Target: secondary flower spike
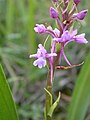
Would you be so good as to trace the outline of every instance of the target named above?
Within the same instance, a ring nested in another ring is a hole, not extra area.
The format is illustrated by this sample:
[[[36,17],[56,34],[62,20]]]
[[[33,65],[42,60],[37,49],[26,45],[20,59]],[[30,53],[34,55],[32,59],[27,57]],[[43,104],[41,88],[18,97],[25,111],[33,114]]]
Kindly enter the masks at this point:
[[[52,6],[50,9],[50,15],[53,19],[57,19],[58,17],[58,11],[53,8]]]
[[[83,10],[77,14],[77,18],[80,20],[83,20],[85,17],[88,11],[89,10]]]
[[[37,58],[37,60],[35,60],[33,64],[35,66],[39,66],[37,67],[41,68],[46,66],[46,60],[47,58],[48,62],[51,62],[51,59],[50,58],[54,56],[58,56],[57,55],[56,53],[47,53],[46,49],[41,45],[43,44],[39,44],[38,47],[39,47],[36,54],[31,55],[28,57],[33,58]]]

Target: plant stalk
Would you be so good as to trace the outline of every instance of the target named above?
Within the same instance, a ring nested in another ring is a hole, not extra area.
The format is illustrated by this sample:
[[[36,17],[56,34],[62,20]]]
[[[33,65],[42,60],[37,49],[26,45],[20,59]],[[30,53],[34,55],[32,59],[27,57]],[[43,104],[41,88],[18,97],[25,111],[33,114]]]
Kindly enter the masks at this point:
[[[52,105],[52,81],[54,74],[53,66],[52,64],[49,70],[48,69],[47,81],[46,90],[49,92],[46,92],[46,97],[45,110],[45,120],[52,120],[52,117],[49,116],[48,113]]]

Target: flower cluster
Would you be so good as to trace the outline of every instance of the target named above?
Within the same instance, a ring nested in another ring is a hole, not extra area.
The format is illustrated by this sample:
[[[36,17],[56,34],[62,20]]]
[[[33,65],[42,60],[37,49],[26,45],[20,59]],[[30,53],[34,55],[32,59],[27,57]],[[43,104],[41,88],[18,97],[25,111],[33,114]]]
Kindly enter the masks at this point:
[[[47,58],[49,62],[50,57],[53,57],[58,55],[55,53],[47,53],[46,49],[41,45],[43,44],[39,44],[38,47],[39,47],[37,51],[37,54],[30,55],[30,58],[37,58],[37,60],[35,60],[33,64],[35,66],[39,66],[37,67],[41,68],[46,66],[46,60]]]
[[[40,44],[37,46],[39,47],[37,51],[37,54],[30,55],[30,58],[36,58],[36,59],[33,64],[35,65],[33,66],[39,66],[37,67],[41,68],[46,66],[46,60],[51,64],[49,65],[53,64],[54,60],[55,57],[57,56],[56,45],[58,42],[60,45],[60,52],[59,50],[60,54],[60,62],[62,58],[63,56],[65,60],[70,66],[71,64],[67,58],[64,52],[64,47],[69,43],[73,41],[78,43],[81,44],[85,44],[89,42],[85,39],[85,33],[84,33],[77,35],[77,29],[73,29],[72,31],[71,27],[73,22],[75,21],[79,21],[84,19],[86,15],[88,10],[83,10],[79,12],[76,11],[77,7],[80,2],[80,0],[73,0],[73,5],[71,10],[68,10],[68,6],[70,3],[70,1],[68,0],[64,0],[62,4],[64,4],[64,7],[60,6],[60,8],[59,10],[58,7],[59,5],[56,4],[60,4],[59,1],[57,0],[53,0],[53,3],[57,6],[54,8],[55,7],[50,7],[50,16],[51,18],[56,20],[58,24],[58,28],[53,29],[51,26],[46,27],[44,24],[36,24],[35,29],[34,27],[35,32],[39,33],[40,34],[49,34],[52,38],[51,53],[47,53],[46,49]],[[61,13],[62,18],[59,17],[59,11],[60,9],[60,15]]]

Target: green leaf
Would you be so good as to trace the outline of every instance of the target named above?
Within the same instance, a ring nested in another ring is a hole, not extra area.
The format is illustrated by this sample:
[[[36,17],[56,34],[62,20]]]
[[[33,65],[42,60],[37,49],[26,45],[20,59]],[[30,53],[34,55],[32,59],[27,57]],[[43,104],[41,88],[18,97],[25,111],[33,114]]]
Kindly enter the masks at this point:
[[[70,108],[69,107],[68,119],[66,120],[84,120],[85,115],[89,104],[90,102],[90,53],[87,57],[86,61],[83,67],[77,80],[76,84],[72,98]]]
[[[50,98],[50,103],[52,106],[52,95],[45,87],[44,89],[49,96]]]
[[[59,91],[59,95],[57,99],[51,107],[48,113],[49,116],[52,117],[52,115],[59,102],[60,100],[60,93]]]
[[[9,86],[6,80],[5,75],[2,68],[1,63],[0,66],[0,120],[19,120],[17,114],[14,102],[12,96]]]

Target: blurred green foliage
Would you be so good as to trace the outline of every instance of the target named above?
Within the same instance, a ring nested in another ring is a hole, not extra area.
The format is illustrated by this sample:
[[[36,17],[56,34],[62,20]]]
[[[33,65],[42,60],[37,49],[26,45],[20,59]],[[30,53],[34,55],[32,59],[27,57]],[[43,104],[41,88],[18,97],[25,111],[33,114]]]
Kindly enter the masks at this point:
[[[90,93],[89,95],[90,91],[90,78],[89,80],[90,76],[90,54],[88,54],[87,58],[83,67],[82,68],[82,69],[79,75],[74,89],[74,93],[73,94],[71,103],[68,114],[68,120],[78,120],[76,119],[80,120],[84,120],[85,116],[88,106],[90,103]]]
[[[0,62],[4,67],[5,72],[9,83],[13,93],[15,101],[17,105],[18,112],[20,116],[21,120],[42,120],[43,118],[43,105],[45,97],[43,87],[44,89],[47,70],[48,69],[44,68],[40,70],[32,65],[33,61],[29,59],[29,55],[36,52],[37,47],[38,43],[42,43],[43,44],[45,39],[47,36],[46,35],[42,36],[35,33],[33,29],[36,23],[44,23],[50,25],[55,26],[55,21],[50,18],[49,15],[49,8],[51,5],[51,0],[0,0]],[[55,112],[55,116],[54,116],[56,120],[66,120],[66,117],[68,109],[68,104],[69,104],[73,89],[74,84],[78,75],[79,75],[80,69],[82,67],[78,67],[67,71],[56,71],[55,76],[54,88],[55,98],[57,97],[58,91],[61,91],[62,93],[61,103],[60,103],[58,108]],[[72,64],[76,64],[82,62],[89,52],[89,46],[90,44],[86,45],[78,45],[75,43],[70,43],[65,49],[67,56],[70,60]],[[87,39],[89,40],[90,34],[89,25],[90,27],[90,14],[89,16],[90,10],[90,4],[89,0],[82,0],[81,3],[80,7],[77,9],[81,10],[87,8],[89,9],[87,16],[84,21],[83,21],[77,25],[79,29],[79,33],[85,32],[86,34]],[[90,112],[88,109],[86,117],[89,120],[88,115],[90,119]],[[63,60],[61,64],[65,64]],[[49,49],[48,45],[47,48]]]

